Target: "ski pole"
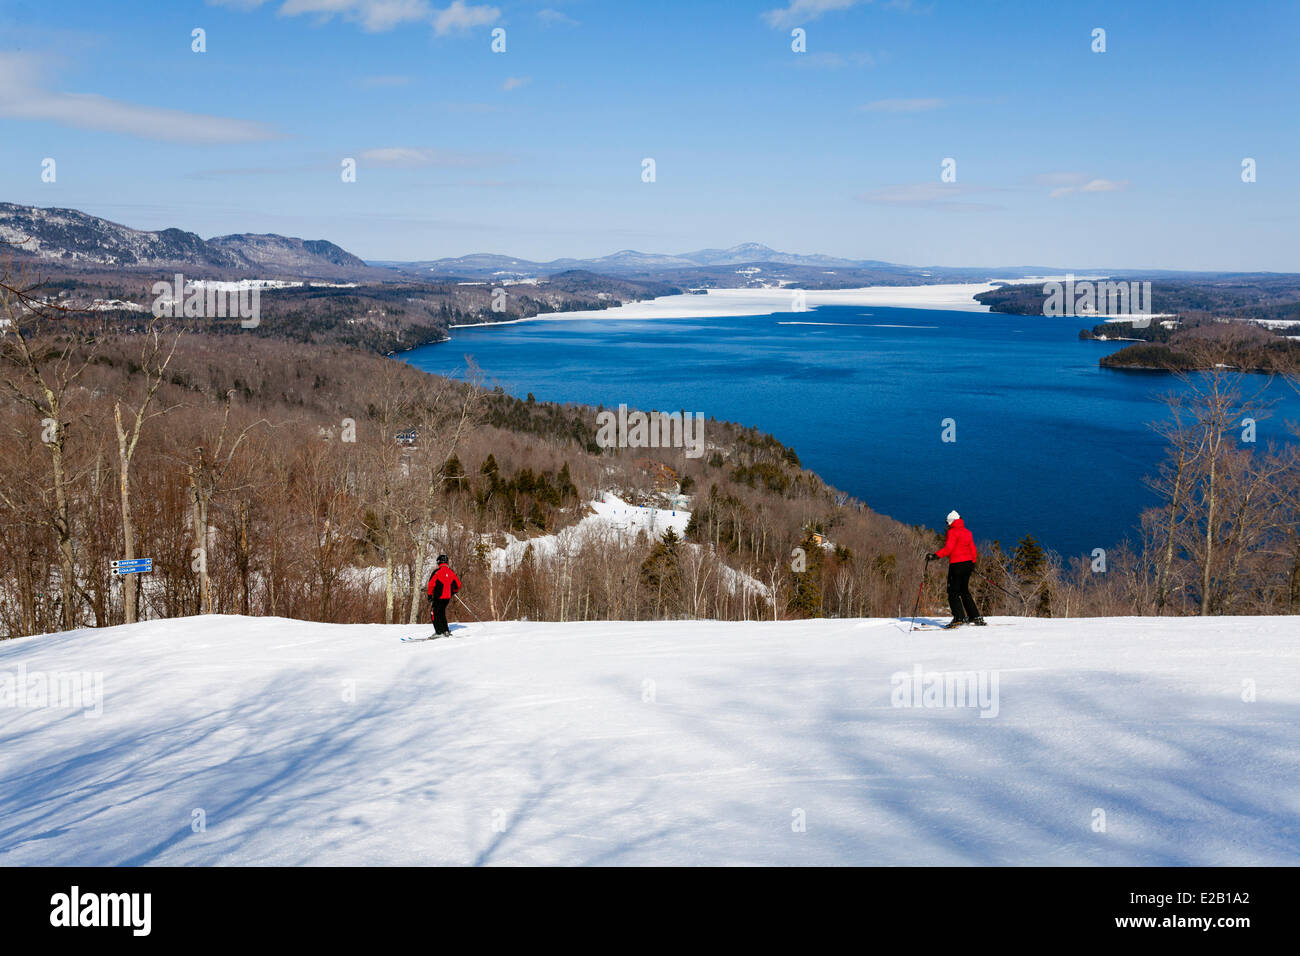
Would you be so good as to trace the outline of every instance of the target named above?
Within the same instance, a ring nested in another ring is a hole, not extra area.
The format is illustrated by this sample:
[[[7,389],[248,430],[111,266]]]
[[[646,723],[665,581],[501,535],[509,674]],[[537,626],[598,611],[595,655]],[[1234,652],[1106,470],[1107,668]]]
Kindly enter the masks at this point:
[[[976,568],[973,573],[977,575],[986,582],[1009,596],[1017,599],[1023,601],[1023,599],[990,579]]]
[[[462,606],[473,615],[478,622],[483,623],[482,619],[479,617],[457,593],[455,596]]]
[[[977,569],[973,569],[973,573],[978,576],[988,584],[996,588],[1005,594],[1021,603],[1022,611],[1027,608],[1027,599],[1012,592],[993,581]]]
[[[909,627],[909,633],[913,632],[915,625],[915,621],[918,613],[925,581],[926,573],[928,570],[928,564],[931,559],[928,554],[925,559],[925,564],[920,584],[918,588],[918,593],[911,624]]]

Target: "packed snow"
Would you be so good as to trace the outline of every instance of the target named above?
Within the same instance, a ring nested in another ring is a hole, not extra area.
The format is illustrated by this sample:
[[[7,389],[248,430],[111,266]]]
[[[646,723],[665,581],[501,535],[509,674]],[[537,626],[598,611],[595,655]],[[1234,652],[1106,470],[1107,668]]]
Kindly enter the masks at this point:
[[[210,616],[16,639],[0,647],[0,865],[241,864],[1295,864],[1300,849],[1300,631],[1295,618],[996,620],[991,628],[912,632],[895,619],[725,623],[699,621],[457,624],[454,638],[407,645],[399,637],[426,634],[429,626],[335,625],[267,618]]]

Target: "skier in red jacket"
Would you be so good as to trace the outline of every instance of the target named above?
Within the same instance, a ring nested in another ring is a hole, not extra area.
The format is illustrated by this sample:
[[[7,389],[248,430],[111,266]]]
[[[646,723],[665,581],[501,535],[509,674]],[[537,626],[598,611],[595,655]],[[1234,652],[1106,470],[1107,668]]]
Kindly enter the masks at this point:
[[[431,605],[432,622],[435,630],[434,637],[449,636],[451,632],[446,617],[446,609],[452,598],[461,588],[460,579],[450,567],[446,555],[439,555],[437,559],[437,568],[429,580],[427,587],[427,592]]]
[[[954,619],[944,627],[950,629],[969,623],[979,626],[987,624],[979,613],[969,589],[969,582],[977,557],[977,551],[972,534],[965,526],[958,512],[954,510],[947,515],[948,528],[944,548],[927,556],[927,561],[947,557],[949,562],[947,585],[948,599]]]

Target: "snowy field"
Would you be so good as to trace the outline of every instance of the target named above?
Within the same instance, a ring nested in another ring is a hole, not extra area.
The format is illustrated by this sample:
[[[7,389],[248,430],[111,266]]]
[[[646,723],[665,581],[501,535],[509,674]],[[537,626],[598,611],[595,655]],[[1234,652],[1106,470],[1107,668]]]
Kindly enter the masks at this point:
[[[1300,629],[1295,618],[998,620],[999,627],[909,634],[893,620],[756,623],[472,623],[444,641],[402,644],[398,637],[429,629],[210,616],[0,642],[0,864],[1295,864],[1300,857]],[[80,708],[38,705],[56,672],[86,674]],[[949,697],[910,694],[918,670],[923,690],[947,673]],[[984,695],[964,696],[950,678],[968,673]]]

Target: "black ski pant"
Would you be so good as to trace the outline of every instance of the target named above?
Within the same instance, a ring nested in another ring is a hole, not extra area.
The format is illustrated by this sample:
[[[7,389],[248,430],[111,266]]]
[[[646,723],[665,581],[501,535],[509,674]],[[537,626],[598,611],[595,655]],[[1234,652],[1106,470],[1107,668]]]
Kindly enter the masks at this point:
[[[974,561],[951,562],[948,569],[947,592],[952,615],[955,620],[972,621],[979,617],[977,607],[969,588],[969,583],[974,567]]]
[[[432,610],[432,618],[434,629],[436,634],[448,634],[450,631],[446,615],[447,606],[450,604],[450,598],[431,598]]]

